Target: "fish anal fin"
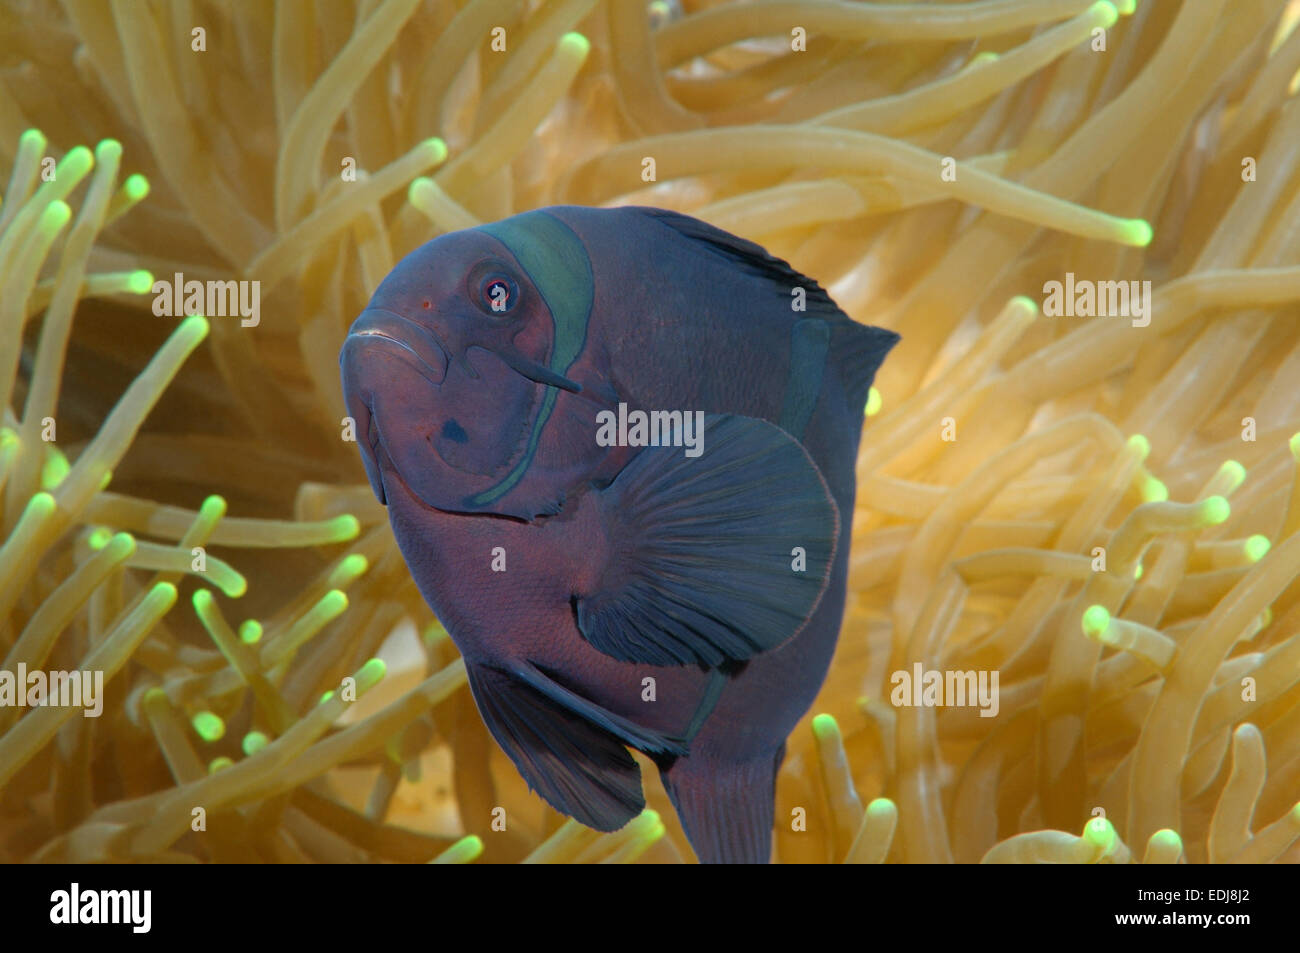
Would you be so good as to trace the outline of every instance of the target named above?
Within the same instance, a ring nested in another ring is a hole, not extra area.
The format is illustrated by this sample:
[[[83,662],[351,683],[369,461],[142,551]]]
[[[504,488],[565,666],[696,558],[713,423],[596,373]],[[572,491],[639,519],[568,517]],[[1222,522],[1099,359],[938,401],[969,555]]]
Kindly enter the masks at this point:
[[[775,781],[780,755],[774,751],[744,762],[729,762],[702,755],[676,759],[661,775],[666,790],[698,859],[702,864],[733,863],[763,864],[769,862],[774,819]]]

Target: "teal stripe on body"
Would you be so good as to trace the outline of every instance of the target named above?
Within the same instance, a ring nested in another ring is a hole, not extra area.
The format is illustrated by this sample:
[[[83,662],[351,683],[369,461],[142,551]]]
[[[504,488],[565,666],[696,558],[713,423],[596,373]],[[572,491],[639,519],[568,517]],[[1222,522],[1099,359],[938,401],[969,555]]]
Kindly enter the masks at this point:
[[[830,335],[829,325],[823,320],[809,318],[797,321],[791,330],[791,355],[788,376],[779,426],[800,441],[815,408],[822,386]]]

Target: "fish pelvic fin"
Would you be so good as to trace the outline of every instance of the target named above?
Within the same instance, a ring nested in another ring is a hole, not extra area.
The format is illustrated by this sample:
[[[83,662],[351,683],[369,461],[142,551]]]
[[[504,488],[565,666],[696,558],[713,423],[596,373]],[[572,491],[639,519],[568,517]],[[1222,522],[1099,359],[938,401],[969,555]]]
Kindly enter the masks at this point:
[[[487,727],[533,791],[559,811],[598,831],[618,830],[645,808],[640,769],[620,738],[509,673],[485,665],[467,664],[468,681],[474,698]]]

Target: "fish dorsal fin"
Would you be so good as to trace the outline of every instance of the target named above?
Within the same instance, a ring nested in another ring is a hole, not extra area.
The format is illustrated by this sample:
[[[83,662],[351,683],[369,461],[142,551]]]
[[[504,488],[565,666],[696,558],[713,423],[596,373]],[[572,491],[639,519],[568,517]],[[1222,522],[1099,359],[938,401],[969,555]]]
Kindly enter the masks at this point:
[[[702,249],[753,275],[767,280],[778,286],[788,301],[795,286],[804,289],[806,312],[801,317],[816,317],[852,322],[850,318],[839,308],[817,281],[798,271],[785,261],[772,255],[756,243],[746,240],[693,217],[677,212],[650,207],[637,207],[630,208],[654,219],[700,245]]]
[[[818,283],[756,244],[682,213],[649,207],[634,207],[630,209],[657,221],[696,243],[700,249],[745,272],[765,280],[789,303],[793,287],[803,288],[805,311],[792,314],[796,319],[825,321],[830,331],[829,345],[824,352],[844,384],[846,395],[851,402],[865,405],[866,397],[876,371],[890,350],[901,338],[896,332],[856,322],[842,311]],[[809,325],[797,331],[807,332],[816,325]]]
[[[687,458],[681,447],[646,447],[600,495],[609,536],[619,544],[590,593],[575,593],[575,614],[580,633],[597,649],[621,661],[660,665],[699,664],[713,669],[767,652],[797,635],[816,608],[827,585],[838,533],[838,512],[820,473],[803,447],[773,423],[736,415],[705,415],[701,455]]]

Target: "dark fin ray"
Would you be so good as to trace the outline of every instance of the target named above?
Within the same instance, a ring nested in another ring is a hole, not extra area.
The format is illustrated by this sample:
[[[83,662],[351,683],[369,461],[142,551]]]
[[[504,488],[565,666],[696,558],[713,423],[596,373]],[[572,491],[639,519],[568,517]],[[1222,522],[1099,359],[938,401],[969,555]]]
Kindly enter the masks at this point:
[[[705,415],[702,456],[689,458],[680,447],[645,448],[600,495],[611,537],[621,542],[590,594],[579,594],[574,606],[579,630],[594,647],[618,660],[660,665],[701,664],[711,668],[773,649],[797,634],[815,609],[826,586],[838,534],[838,512],[821,475],[804,448],[780,428],[765,421],[733,415]],[[806,565],[800,572],[793,567],[795,546],[804,549]]]
[[[618,738],[558,704],[512,675],[485,666],[469,664],[467,670],[470,687],[485,724],[532,789],[558,810],[599,831],[618,830],[645,808],[639,766]]]
[[[704,756],[680,758],[661,774],[665,788],[697,857],[702,864],[733,863],[763,864],[769,862],[774,818],[775,773],[778,762],[777,753],[766,753],[744,764],[718,762]]]

